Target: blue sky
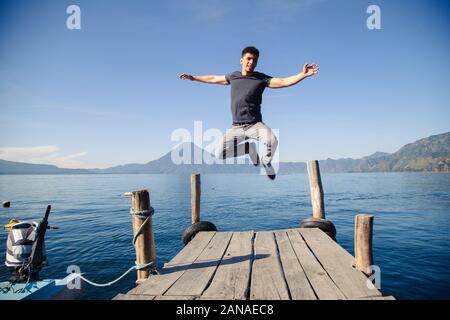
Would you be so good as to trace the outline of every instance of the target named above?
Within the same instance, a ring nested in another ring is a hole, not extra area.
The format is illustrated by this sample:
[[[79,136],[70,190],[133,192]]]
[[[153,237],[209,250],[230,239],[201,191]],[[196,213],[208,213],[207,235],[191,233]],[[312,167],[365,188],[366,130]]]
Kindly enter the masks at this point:
[[[16,161],[55,164],[62,167],[92,168],[131,163],[144,163],[162,156],[176,144],[170,134],[179,127],[193,131],[195,120],[203,120],[203,129],[216,128],[224,132],[231,122],[229,87],[179,80],[178,75],[183,72],[196,75],[223,74],[240,69],[239,61],[241,49],[249,44],[258,47],[261,53],[257,70],[276,77],[284,77],[298,73],[305,62],[317,62],[320,67],[319,73],[290,88],[265,91],[262,108],[264,122],[279,131],[279,159],[287,161],[367,156],[377,151],[394,152],[405,144],[431,135],[450,131],[450,68],[449,55],[450,6],[447,1],[372,1],[292,0],[224,1],[215,0],[123,1],[90,0],[86,1],[15,1],[0,1],[0,158]],[[66,8],[74,3],[81,8],[81,30],[68,30]],[[381,30],[368,30],[366,8],[373,3],[381,8]]]

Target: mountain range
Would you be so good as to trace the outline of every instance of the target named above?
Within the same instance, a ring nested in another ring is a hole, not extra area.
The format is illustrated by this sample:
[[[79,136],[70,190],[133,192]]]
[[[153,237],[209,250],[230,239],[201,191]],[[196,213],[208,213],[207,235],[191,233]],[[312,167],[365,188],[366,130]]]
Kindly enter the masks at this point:
[[[183,157],[193,163],[194,155],[198,155],[200,159],[213,158],[213,156],[193,143],[181,145],[159,158],[144,164],[127,164],[104,169],[70,169],[62,168],[52,165],[34,164],[8,161],[0,159],[0,174],[91,174],[95,173],[106,174],[189,174],[193,172],[204,173],[258,173],[259,169],[250,164],[248,159],[245,159],[245,164],[226,164],[222,163],[208,164],[175,164],[172,160],[172,155]],[[376,152],[372,155],[357,159],[348,158],[338,159],[328,159],[319,161],[321,172],[380,172],[403,171],[419,171],[450,172],[450,132],[432,136],[407,144],[394,153]],[[306,173],[306,164],[303,162],[279,162],[279,174]]]

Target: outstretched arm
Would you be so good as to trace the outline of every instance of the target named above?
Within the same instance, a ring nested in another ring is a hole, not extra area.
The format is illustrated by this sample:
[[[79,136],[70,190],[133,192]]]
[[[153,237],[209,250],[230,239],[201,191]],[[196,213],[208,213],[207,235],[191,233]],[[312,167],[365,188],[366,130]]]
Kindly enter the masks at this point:
[[[198,76],[194,76],[184,73],[180,75],[180,79],[185,79],[193,81],[197,81],[205,83],[214,84],[218,84],[227,85],[229,84],[224,75],[214,75]]]
[[[313,75],[317,73],[319,69],[318,65],[314,64],[310,65],[306,63],[303,67],[303,71],[294,76],[283,78],[271,78],[268,87],[271,88],[283,88],[291,86],[296,84],[304,79]]]

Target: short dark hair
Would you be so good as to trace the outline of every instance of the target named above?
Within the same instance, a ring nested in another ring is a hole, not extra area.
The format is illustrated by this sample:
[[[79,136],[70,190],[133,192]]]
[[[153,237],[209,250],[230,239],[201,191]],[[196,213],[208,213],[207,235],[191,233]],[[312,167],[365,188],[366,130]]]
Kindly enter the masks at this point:
[[[259,50],[256,48],[252,46],[251,46],[244,48],[242,52],[241,57],[242,57],[247,53],[253,54],[256,58],[259,58]]]

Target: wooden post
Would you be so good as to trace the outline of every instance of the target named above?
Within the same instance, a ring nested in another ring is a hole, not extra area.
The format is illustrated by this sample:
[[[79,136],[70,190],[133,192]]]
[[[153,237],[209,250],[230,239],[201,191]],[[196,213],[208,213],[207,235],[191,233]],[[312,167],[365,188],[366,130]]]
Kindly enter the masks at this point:
[[[370,275],[369,267],[373,265],[372,244],[373,228],[373,224],[374,216],[365,214],[358,214],[355,218],[355,258],[356,264],[355,262],[356,269],[366,274],[366,275]]]
[[[156,263],[155,254],[155,247],[151,214],[149,214],[150,206],[150,197],[147,190],[143,190],[139,191],[135,191],[131,192],[132,202],[131,212],[132,216],[133,234],[136,239],[135,243],[136,259],[137,264],[142,265],[147,264],[153,261]],[[149,270],[137,270],[137,283],[140,283],[147,279],[150,273]],[[144,227],[142,224],[146,221],[148,216],[149,220]],[[138,231],[140,230],[142,225],[142,229],[140,232]],[[136,238],[136,235],[139,232],[139,234]]]
[[[318,160],[311,160],[313,161],[308,161],[307,166],[309,181],[311,197],[311,201],[313,213],[313,217],[319,219],[325,219],[324,199],[320,173],[319,164]]]
[[[192,219],[192,224],[196,223],[200,221],[200,205],[201,189],[200,174],[192,174],[191,177],[191,197]]]

